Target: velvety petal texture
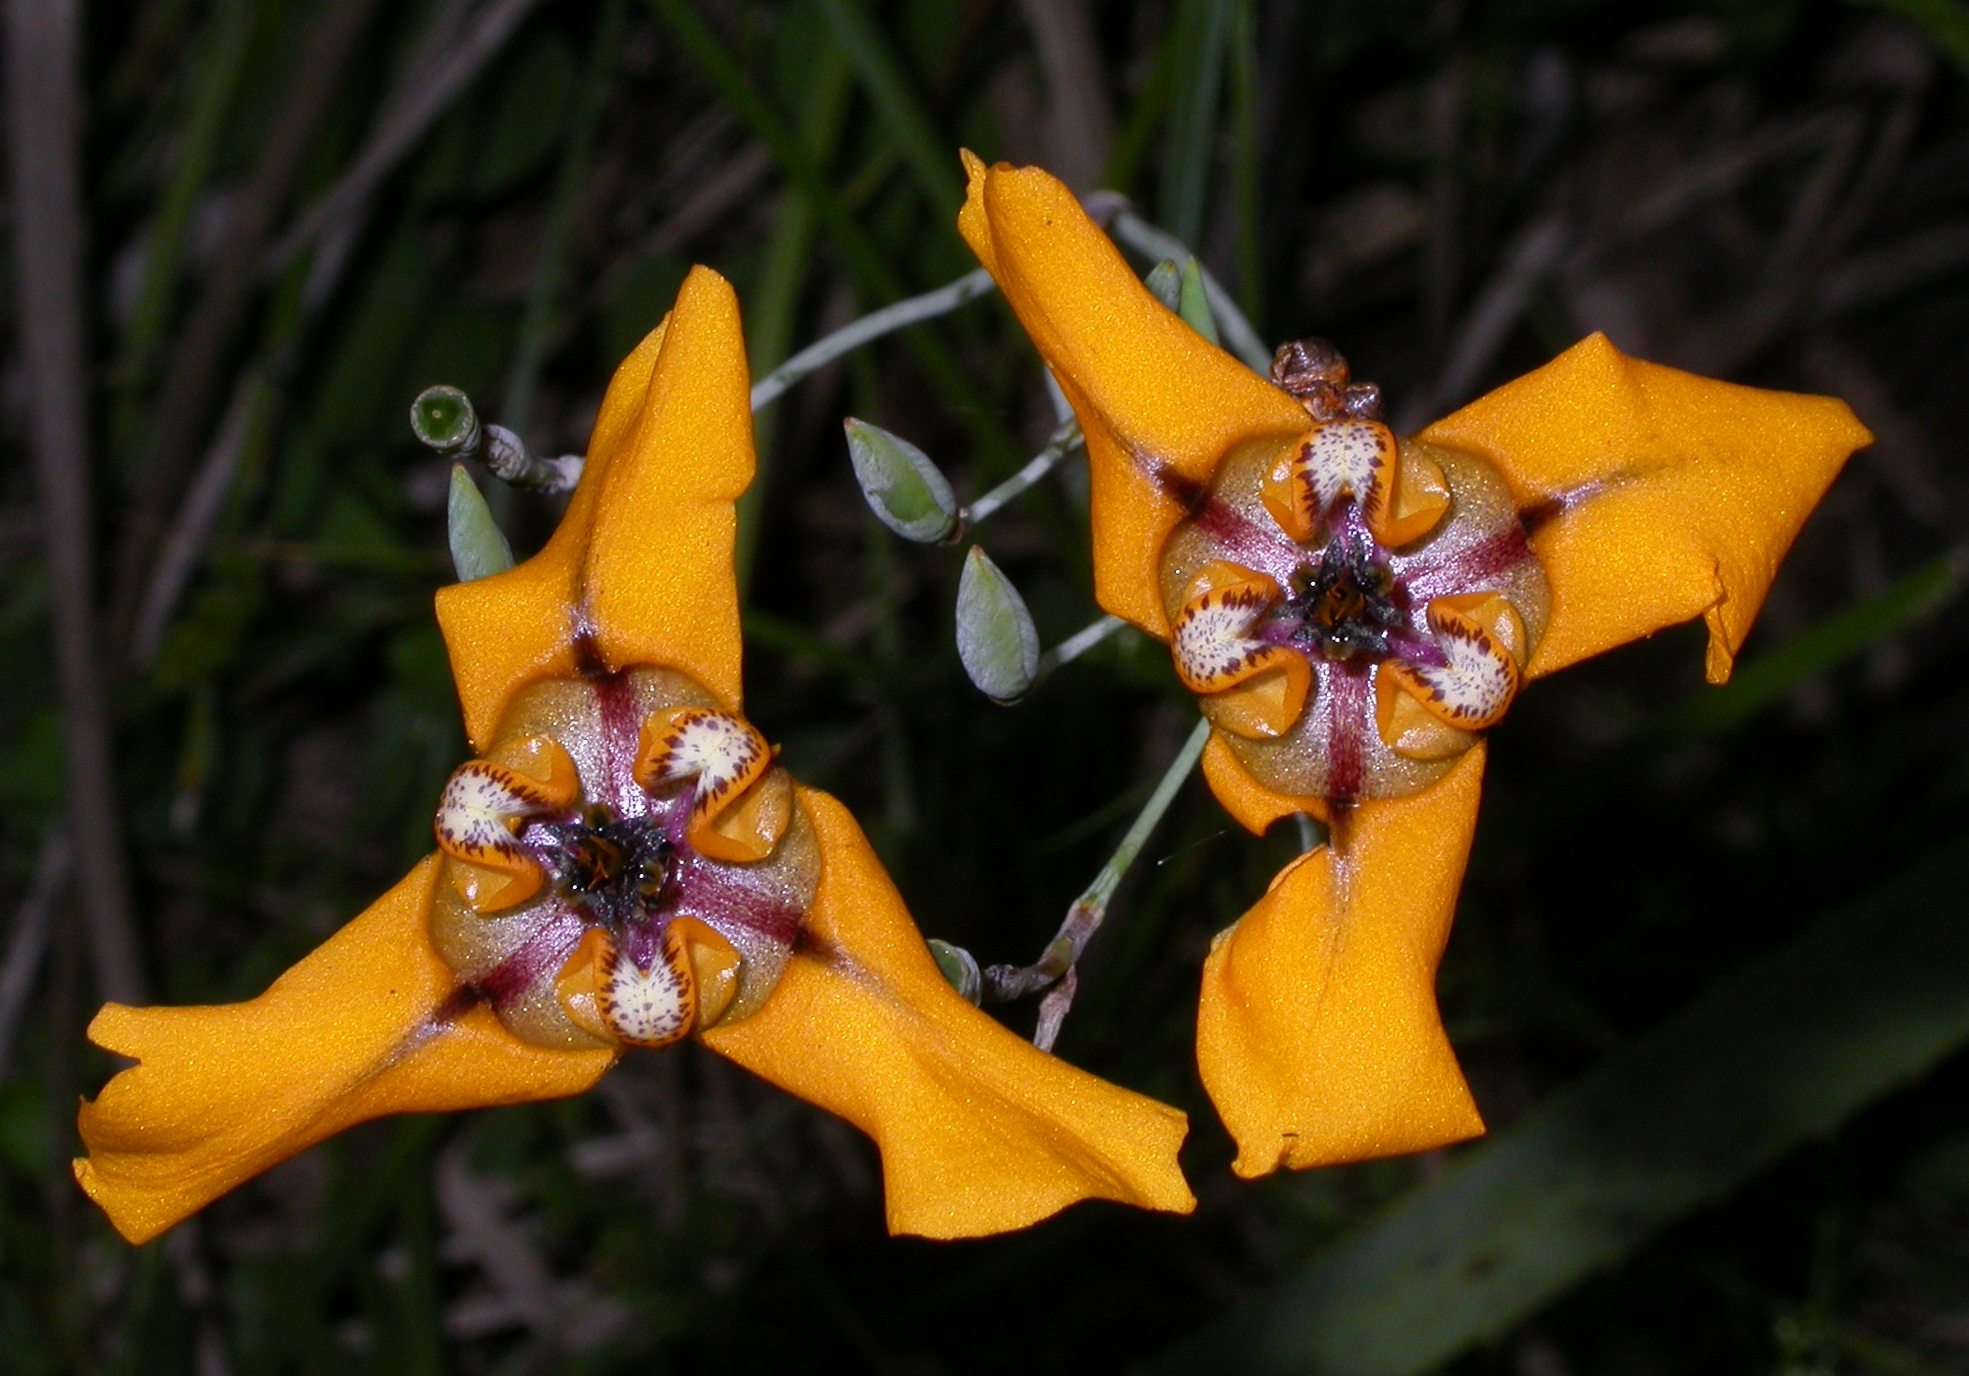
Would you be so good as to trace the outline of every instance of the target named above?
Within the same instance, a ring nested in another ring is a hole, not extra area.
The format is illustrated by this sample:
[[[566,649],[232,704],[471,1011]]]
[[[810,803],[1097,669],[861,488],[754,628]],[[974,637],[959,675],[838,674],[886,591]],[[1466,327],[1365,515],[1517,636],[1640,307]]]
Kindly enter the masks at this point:
[[[1362,805],[1336,822],[1335,843],[1309,852],[1280,873],[1263,899],[1216,941],[1204,967],[1197,1050],[1204,1086],[1239,1146],[1234,1169],[1244,1177],[1429,1149],[1482,1134],[1484,1127],[1441,1024],[1433,990],[1474,830],[1485,754],[1479,743],[1441,781],[1416,796]]]
[[[1162,546],[1194,496],[1227,453],[1244,446],[1281,447],[1311,429],[1310,418],[1299,402],[1199,335],[1151,295],[1105,233],[1091,221],[1067,186],[1037,168],[989,167],[966,152],[969,187],[959,229],[997,284],[1073,406],[1086,438],[1091,473],[1095,592],[1103,608],[1166,640],[1170,630],[1156,582]]]
[[[802,788],[798,795],[821,840],[821,883],[796,953],[768,1004],[755,1016],[704,1033],[706,1044],[770,1081],[855,1123],[881,1148],[890,1231],[942,1238],[977,1236],[1027,1226],[1081,1199],[1102,1198],[1153,1209],[1187,1213],[1195,1205],[1175,1159],[1188,1126],[1183,1113],[1084,1073],[1038,1050],[956,995],[936,966],[888,876],[848,810],[828,795]]]
[[[699,266],[686,278],[670,316],[622,363],[611,381],[593,432],[580,483],[553,538],[539,554],[505,573],[440,590],[437,607],[473,746],[484,751],[513,692],[535,678],[576,673],[585,647],[609,670],[651,663],[686,672],[733,710],[739,705],[741,654],[737,587],[730,573],[736,526],[735,504],[755,471],[746,354],[736,295],[724,277]]]
[[[388,1114],[445,1111],[556,1098],[585,1091],[615,1062],[613,1051],[556,1052],[525,1044],[506,1032],[488,1010],[461,999],[459,981],[428,943],[428,917],[440,866],[433,856],[251,1002],[223,1006],[134,1008],[109,1003],[90,1024],[91,1041],[139,1063],[117,1074],[80,1114],[79,1129],[89,1157],[75,1161],[76,1179],[129,1242],[146,1242],[245,1180],[356,1123]]]
[[[1531,545],[1551,585],[1552,615],[1527,668],[1532,677],[1548,673],[1615,646],[1701,614],[1711,632],[1706,665],[1710,682],[1725,682],[1785,551],[1850,454],[1873,438],[1841,400],[1756,389],[1715,381],[1624,356],[1602,335],[1593,334],[1548,364],[1428,427],[1420,438],[1484,456],[1504,475],[1526,513]]]

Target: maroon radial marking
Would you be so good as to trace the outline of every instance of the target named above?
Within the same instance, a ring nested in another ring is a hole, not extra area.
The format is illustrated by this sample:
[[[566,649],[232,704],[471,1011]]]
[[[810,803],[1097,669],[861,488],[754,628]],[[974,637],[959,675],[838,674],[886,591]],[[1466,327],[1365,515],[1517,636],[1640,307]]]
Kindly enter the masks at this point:
[[[1513,525],[1460,550],[1432,559],[1420,556],[1404,574],[1409,591],[1418,603],[1425,604],[1436,597],[1481,590],[1481,586],[1533,558],[1522,526]]]
[[[1368,721],[1370,666],[1353,666],[1335,663],[1322,676],[1320,691],[1332,694],[1328,720],[1327,760],[1329,772],[1326,796],[1334,802],[1347,806],[1357,799],[1364,781],[1363,729],[1373,729]]]
[[[692,854],[684,857],[677,876],[678,899],[673,915],[697,917],[714,927],[744,927],[782,945],[791,945],[798,935],[804,916],[800,909],[755,888],[726,868]]]
[[[557,902],[543,908],[539,921],[525,941],[502,961],[468,985],[471,989],[498,1009],[505,1009],[535,988],[542,979],[550,979],[558,973],[578,944],[587,926],[581,916],[565,905]]]
[[[633,691],[626,674],[607,674],[593,678],[598,701],[604,771],[612,795],[608,802],[619,817],[643,816],[648,804],[647,797],[635,782],[633,772],[641,725]]]

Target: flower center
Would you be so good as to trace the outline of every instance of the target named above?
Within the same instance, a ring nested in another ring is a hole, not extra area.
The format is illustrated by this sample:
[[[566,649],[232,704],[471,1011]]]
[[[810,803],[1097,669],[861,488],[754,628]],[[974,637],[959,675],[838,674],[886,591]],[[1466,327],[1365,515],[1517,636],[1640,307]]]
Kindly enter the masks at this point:
[[[1316,650],[1330,660],[1349,661],[1363,655],[1379,659],[1390,653],[1390,633],[1406,621],[1407,592],[1395,576],[1382,552],[1367,537],[1342,534],[1329,541],[1316,564],[1302,566],[1291,575],[1285,595],[1268,616],[1271,624],[1261,631],[1261,638],[1271,638],[1274,626],[1285,630],[1284,643]]]
[[[666,1045],[699,1028],[750,1015],[771,991],[788,959],[819,874],[811,826],[797,813],[793,784],[756,728],[679,674],[639,668],[623,674],[544,680],[517,697],[488,754],[453,771],[434,820],[446,863],[431,932],[440,955],[517,1036],[545,1046]]]
[[[591,911],[603,924],[615,930],[637,909],[656,913],[673,904],[678,852],[659,816],[647,815],[618,819],[610,808],[597,806],[572,823],[539,826],[547,843],[536,848],[534,854],[551,876],[557,893]]]
[[[1379,389],[1353,381],[1343,358],[1318,340],[1281,348],[1272,380],[1302,402],[1314,424],[1287,447],[1232,450],[1218,466],[1205,493],[1184,496],[1191,513],[1164,546],[1161,578],[1176,669],[1233,753],[1255,780],[1277,793],[1341,804],[1413,794],[1440,777],[1509,708],[1549,609],[1549,595],[1508,483],[1483,459],[1421,440],[1399,440],[1381,420]]]

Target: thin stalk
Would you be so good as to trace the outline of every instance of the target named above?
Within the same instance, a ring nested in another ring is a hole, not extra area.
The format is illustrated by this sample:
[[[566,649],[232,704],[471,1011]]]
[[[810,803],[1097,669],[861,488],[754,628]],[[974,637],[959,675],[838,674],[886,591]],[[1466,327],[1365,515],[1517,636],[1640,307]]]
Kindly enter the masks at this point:
[[[1046,447],[1016,473],[965,507],[960,516],[961,528],[973,527],[1016,498],[1051,473],[1083,440],[1077,421],[1069,418],[1050,438]]]
[[[1035,676],[1035,683],[1108,639],[1127,624],[1122,618],[1109,615],[1097,620],[1052,648],[1041,654]]]
[[[1128,205],[1125,198],[1114,192],[1096,192],[1085,199],[1088,212],[1098,220],[1105,218],[1110,235],[1151,259],[1182,262],[1196,256],[1193,250],[1177,237],[1141,218]],[[1232,352],[1256,371],[1268,374],[1272,356],[1230,292],[1199,260],[1199,268],[1216,324]]]
[[[754,413],[771,404],[798,382],[863,344],[916,323],[946,314],[996,289],[988,271],[980,268],[933,291],[898,302],[864,316],[807,347],[755,384],[750,395]]]
[[[57,0],[7,0],[4,10],[15,300],[30,413],[30,438],[37,478],[65,742],[67,803],[74,852],[87,860],[76,868],[99,992],[115,1002],[141,1003],[145,984],[125,868],[108,696],[98,652],[88,476],[91,470],[81,174],[80,7]]]
[[[1210,735],[1209,722],[1200,720],[1111,856],[1086,890],[1075,900],[1057,933],[1035,964],[1024,967],[997,965],[983,971],[983,998],[992,1003],[1022,998],[1063,980],[1075,965],[1104,920],[1109,902],[1198,762]],[[1051,1020],[1053,1034],[1066,1011],[1062,1006]]]

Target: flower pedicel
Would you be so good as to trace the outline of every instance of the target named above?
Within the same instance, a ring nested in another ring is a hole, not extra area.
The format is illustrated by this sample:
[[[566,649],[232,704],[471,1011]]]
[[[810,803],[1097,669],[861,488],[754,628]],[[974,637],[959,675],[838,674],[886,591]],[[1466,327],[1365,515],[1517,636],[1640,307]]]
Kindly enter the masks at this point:
[[[1429,1148],[1480,1134],[1484,1127],[1442,1028],[1432,989],[1473,833],[1488,729],[1526,681],[1699,614],[1709,625],[1708,679],[1724,682],[1785,550],[1850,453],[1872,439],[1842,402],[1720,383],[1625,357],[1600,335],[1405,440],[1382,424],[1379,390],[1355,383],[1339,354],[1316,340],[1281,348],[1268,381],[1204,340],[1151,295],[1064,185],[1038,169],[990,168],[966,153],[970,189],[959,224],[1075,408],[1090,457],[1096,593],[1103,608],[1164,640],[1213,729],[1202,763],[1217,798],[1253,832],[1296,812],[1326,820],[1332,839],[1289,864],[1256,906],[1215,941],[1204,968],[1197,1051],[1205,1086],[1240,1147],[1235,1169],[1246,1176]]]
[[[834,798],[794,783],[742,712],[733,505],[755,472],[747,372],[735,296],[721,276],[700,267],[687,278],[672,313],[617,370],[602,405],[580,484],[549,546],[509,572],[442,590],[437,607],[476,758],[453,773],[436,812],[439,851],[253,1001],[219,1007],[103,1008],[89,1029],[97,1045],[136,1060],[81,1109],[78,1181],[131,1242],[148,1240],[258,1172],[351,1125],[372,1117],[548,1099],[583,1092],[630,1046],[663,1046],[687,1035],[869,1132],[881,1149],[890,1230],[951,1238],[1019,1228],[1089,1196],[1180,1212],[1194,1207],[1175,1160],[1185,1116],[1040,1053],[964,1001],[947,984],[854,819]]]

